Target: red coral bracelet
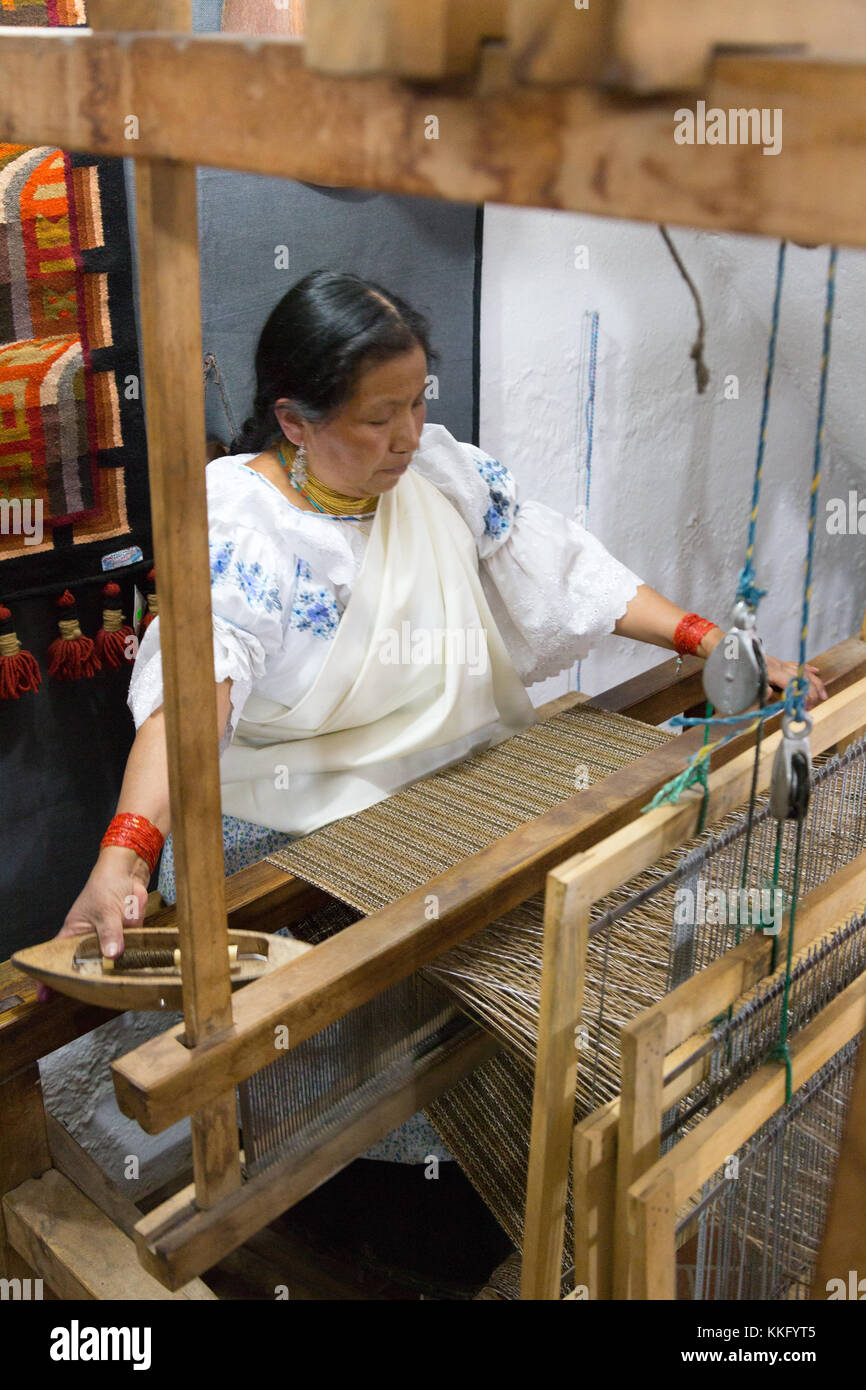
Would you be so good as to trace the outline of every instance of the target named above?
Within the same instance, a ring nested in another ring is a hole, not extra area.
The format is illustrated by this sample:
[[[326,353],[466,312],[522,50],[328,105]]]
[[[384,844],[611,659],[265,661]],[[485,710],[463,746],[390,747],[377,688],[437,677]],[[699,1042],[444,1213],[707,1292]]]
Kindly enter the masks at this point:
[[[118,846],[134,849],[139,856],[147,863],[152,874],[155,868],[164,843],[164,837],[155,825],[142,816],[129,813],[120,813],[113,818],[101,841],[101,847]]]
[[[695,613],[690,613],[683,616],[675,630],[673,640],[673,647],[679,655],[695,654],[706,633],[717,625]]]

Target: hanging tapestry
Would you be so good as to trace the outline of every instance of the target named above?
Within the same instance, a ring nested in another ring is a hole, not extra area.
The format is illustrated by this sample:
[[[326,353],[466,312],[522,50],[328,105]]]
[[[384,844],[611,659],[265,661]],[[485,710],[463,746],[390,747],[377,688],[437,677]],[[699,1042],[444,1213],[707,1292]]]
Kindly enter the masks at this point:
[[[0,143],[0,595],[33,583],[67,585],[98,570],[102,554],[136,544],[149,550],[147,462],[132,289],[132,267],[122,160]],[[82,0],[47,0],[41,4],[0,0],[0,24],[78,25],[85,20]]]

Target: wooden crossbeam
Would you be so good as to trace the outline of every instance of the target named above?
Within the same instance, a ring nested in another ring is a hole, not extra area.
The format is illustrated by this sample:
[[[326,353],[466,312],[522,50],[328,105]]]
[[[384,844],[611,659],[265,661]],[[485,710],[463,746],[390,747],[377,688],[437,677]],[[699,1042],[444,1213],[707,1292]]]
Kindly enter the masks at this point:
[[[503,37],[506,30],[506,0],[426,0],[422,6],[415,0],[354,0],[348,7],[344,0],[306,0],[304,58],[309,67],[324,73],[356,75],[382,73],[425,81],[471,72],[477,64],[479,46],[484,37]]]
[[[713,52],[723,47],[800,49],[813,55],[834,55],[841,61],[866,57],[866,7],[858,0],[775,0],[690,0],[687,8],[678,0],[617,0],[612,4],[602,5],[614,11],[610,76],[635,92],[698,90]]]
[[[485,52],[476,86],[437,92],[388,77],[336,78],[309,71],[298,41],[269,37],[93,34],[75,30],[15,31],[0,31],[0,134],[7,141],[49,144],[93,153],[168,159],[326,183],[480,203],[486,201],[547,207],[856,246],[866,245],[866,64],[726,55],[713,62],[704,94],[708,107],[783,110],[782,153],[767,158],[759,144],[681,145],[674,141],[675,110],[691,103],[684,98],[625,99],[584,87],[542,89],[502,79],[501,55]],[[230,103],[215,95],[231,91]]]
[[[517,80],[545,84],[568,84],[601,81],[641,93],[698,90],[714,53],[720,48],[785,49],[845,58],[866,58],[866,12],[859,0],[770,0],[690,0],[686,8],[678,0],[497,0],[365,0],[347,6],[343,0],[306,0],[305,62],[318,71],[353,75],[386,73],[406,79],[441,79],[471,72],[477,64],[482,39],[495,39],[508,46],[511,67]]]

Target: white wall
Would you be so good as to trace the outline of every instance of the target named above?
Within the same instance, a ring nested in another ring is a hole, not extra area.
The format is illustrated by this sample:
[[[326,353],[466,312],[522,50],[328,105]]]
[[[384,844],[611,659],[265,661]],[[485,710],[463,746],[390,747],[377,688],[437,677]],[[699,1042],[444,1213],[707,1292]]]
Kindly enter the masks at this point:
[[[589,529],[642,578],[682,605],[726,624],[744,554],[775,276],[777,241],[672,228],[670,233],[702,297],[707,326],[705,356],[712,378],[704,396],[697,395],[690,351],[698,327],[693,302],[655,225],[490,204],[485,211],[482,311],[481,446],[512,467],[525,492],[571,515],[583,494],[585,441],[579,422],[588,366],[581,350],[584,317],[594,309],[600,316]],[[758,620],[768,651],[787,659],[796,657],[828,250],[788,247],[756,558],[759,583],[768,590]],[[863,497],[866,424],[866,253],[842,250],[839,260],[809,648],[812,654],[859,630],[866,600],[866,557],[860,537],[827,535],[824,500],[856,488]],[[581,687],[592,694],[669,657],[659,649],[611,637],[582,664]],[[570,686],[567,674],[536,689],[534,698],[549,698]],[[723,399],[726,375],[739,377],[739,400]],[[589,268],[575,269],[575,246],[587,247]]]

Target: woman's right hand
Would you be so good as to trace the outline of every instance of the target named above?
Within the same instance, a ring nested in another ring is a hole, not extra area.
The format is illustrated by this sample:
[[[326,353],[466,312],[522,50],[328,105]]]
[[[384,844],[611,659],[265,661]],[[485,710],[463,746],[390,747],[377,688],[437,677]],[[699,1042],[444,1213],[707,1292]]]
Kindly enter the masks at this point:
[[[97,933],[103,955],[114,957],[123,952],[123,926],[138,926],[143,923],[150,876],[148,865],[133,850],[118,846],[107,846],[101,850],[96,863],[82,891],[71,907],[59,933],[59,938]],[[51,991],[40,984],[36,995],[43,1003],[51,997]]]

